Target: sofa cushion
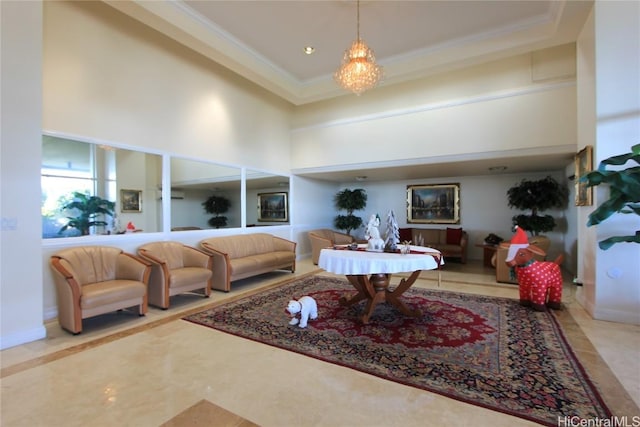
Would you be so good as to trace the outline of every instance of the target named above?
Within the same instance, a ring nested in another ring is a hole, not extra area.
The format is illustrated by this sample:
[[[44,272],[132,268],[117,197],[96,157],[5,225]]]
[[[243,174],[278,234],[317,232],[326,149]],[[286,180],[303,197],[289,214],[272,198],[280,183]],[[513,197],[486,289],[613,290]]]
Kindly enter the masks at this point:
[[[185,267],[176,269],[170,271],[169,278],[169,287],[180,287],[206,282],[211,276],[211,270],[200,267]]]
[[[70,248],[59,251],[57,254],[60,258],[66,261],[65,266],[81,286],[101,282],[115,280],[117,276],[116,265],[117,267],[117,259],[123,251],[120,248],[100,246],[85,246],[87,247]]]
[[[149,252],[149,254],[163,262],[166,263],[168,269],[171,270],[182,268],[184,267],[183,254],[184,249],[183,244],[176,242],[154,242],[139,247]]]
[[[443,253],[449,254],[449,256],[453,256],[450,254],[459,254],[463,251],[460,245],[446,244],[436,244],[438,245],[434,245],[434,248],[442,252]]]
[[[462,229],[460,228],[451,228],[447,227],[446,232],[446,243],[452,245],[459,245],[461,241],[462,237]]]
[[[428,246],[429,245],[444,243],[446,243],[444,239],[444,230],[434,229],[418,229],[414,228],[412,232],[413,232],[413,236],[412,240],[413,244],[417,244],[421,243]]]
[[[334,237],[334,235],[333,230],[327,229],[319,229],[311,232],[313,234],[319,237],[329,240],[333,241]]]
[[[247,257],[239,258],[231,260],[231,265],[230,263],[231,271],[231,276],[239,276],[247,274],[252,272],[256,270],[259,266],[259,261],[255,257],[251,256],[252,257]]]
[[[110,280],[106,281],[84,285],[82,295],[80,299],[80,305],[83,310],[91,309],[97,307],[118,302],[123,300],[139,298],[143,297],[148,289],[145,283],[129,280]]]
[[[273,236],[269,234],[257,233],[256,234],[240,235],[210,238],[202,242],[207,247],[229,255],[230,259],[237,259],[259,254],[273,252],[274,248]]]

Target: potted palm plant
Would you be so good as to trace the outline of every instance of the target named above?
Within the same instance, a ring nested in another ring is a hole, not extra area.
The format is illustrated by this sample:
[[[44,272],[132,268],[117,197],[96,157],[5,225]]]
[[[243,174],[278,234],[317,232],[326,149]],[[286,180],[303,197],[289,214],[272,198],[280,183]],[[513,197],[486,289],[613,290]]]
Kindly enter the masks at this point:
[[[640,143],[631,147],[631,152],[610,157],[600,162],[598,169],[587,173],[579,178],[589,187],[597,186],[603,184],[608,185],[610,191],[609,198],[589,215],[587,226],[594,226],[606,220],[615,213],[640,215]],[[640,230],[635,230],[635,234],[631,235],[609,237],[599,242],[599,247],[605,251],[615,244],[624,242],[633,243],[640,243]],[[618,168],[613,170],[607,169],[608,166],[623,166],[630,161],[636,162],[636,166],[629,166],[622,169]]]
[[[115,202],[112,202],[97,196],[90,196],[84,193],[74,192],[70,201],[64,204],[61,209],[70,213],[75,214],[75,216],[67,216],[68,222],[57,232],[61,234],[69,228],[74,228],[80,231],[80,235],[89,235],[91,227],[109,225],[106,221],[102,219],[106,215],[113,217],[114,213]]]

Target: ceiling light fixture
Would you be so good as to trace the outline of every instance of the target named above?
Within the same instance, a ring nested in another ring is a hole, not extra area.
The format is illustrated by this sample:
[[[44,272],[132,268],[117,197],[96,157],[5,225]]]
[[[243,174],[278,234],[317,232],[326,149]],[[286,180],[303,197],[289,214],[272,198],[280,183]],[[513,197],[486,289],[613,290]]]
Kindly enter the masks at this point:
[[[359,0],[357,0],[357,38],[345,52],[343,57],[342,64],[334,74],[334,78],[339,85],[346,90],[351,91],[358,95],[376,86],[383,76],[383,68],[375,63],[375,56],[373,52],[360,37],[360,23]]]
[[[308,55],[311,55],[313,52],[314,54],[315,48],[312,46],[307,46],[303,48],[304,53]]]

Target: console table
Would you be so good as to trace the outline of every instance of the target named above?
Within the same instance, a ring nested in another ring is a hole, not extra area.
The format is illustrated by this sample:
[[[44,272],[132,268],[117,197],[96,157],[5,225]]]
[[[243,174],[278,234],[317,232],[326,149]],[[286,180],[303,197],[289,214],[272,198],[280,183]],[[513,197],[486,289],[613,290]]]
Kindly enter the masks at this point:
[[[344,306],[350,306],[362,301],[367,301],[365,309],[360,319],[366,325],[377,304],[385,301],[390,303],[404,314],[413,317],[418,317],[422,315],[419,309],[412,310],[399,299],[414,283],[422,270],[428,270],[437,269],[444,264],[444,260],[440,252],[435,249],[417,246],[410,246],[410,253],[406,254],[366,251],[366,244],[360,244],[356,250],[348,249],[347,245],[321,249],[318,265],[322,269],[335,274],[344,274],[358,293],[349,298],[341,297],[340,304]],[[391,273],[411,272],[410,277],[401,279],[398,285],[393,290],[389,289]]]

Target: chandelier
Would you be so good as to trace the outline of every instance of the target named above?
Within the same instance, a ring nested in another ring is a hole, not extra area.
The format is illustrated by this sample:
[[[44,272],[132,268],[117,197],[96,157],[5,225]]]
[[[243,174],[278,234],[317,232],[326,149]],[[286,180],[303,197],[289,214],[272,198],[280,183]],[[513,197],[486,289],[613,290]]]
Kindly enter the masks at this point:
[[[358,95],[376,86],[383,76],[383,68],[375,63],[375,57],[374,53],[360,37],[360,23],[359,0],[357,2],[357,38],[345,52],[341,65],[334,74],[334,79],[342,88],[353,92]]]

